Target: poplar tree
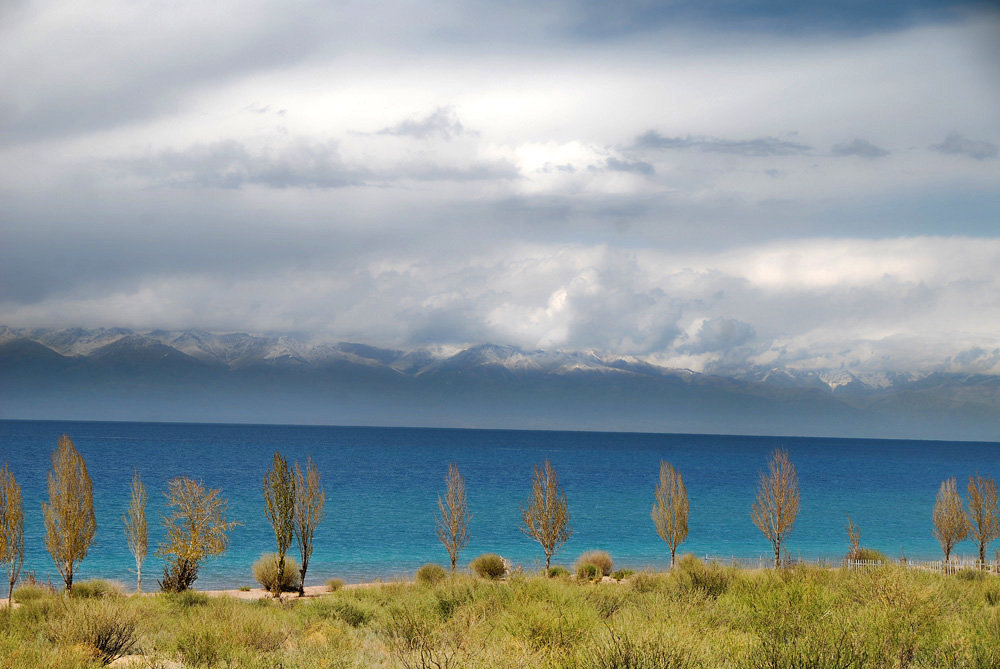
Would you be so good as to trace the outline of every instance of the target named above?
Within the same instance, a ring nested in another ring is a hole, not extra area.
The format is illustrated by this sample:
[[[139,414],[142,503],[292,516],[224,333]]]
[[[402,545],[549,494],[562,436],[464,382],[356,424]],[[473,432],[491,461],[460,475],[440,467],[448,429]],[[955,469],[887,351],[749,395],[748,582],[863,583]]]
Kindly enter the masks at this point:
[[[967,489],[968,513],[970,524],[970,532],[977,541],[979,549],[979,562],[985,567],[985,557],[986,547],[1000,535],[1000,523],[998,523],[998,493],[996,481],[990,477],[983,477],[978,474],[974,477],[970,476]]]
[[[934,525],[934,535],[938,540],[945,555],[945,562],[950,561],[950,555],[955,545],[968,536],[970,528],[961,498],[958,493],[956,479],[952,477],[942,482],[937,495],[932,517]]]
[[[666,461],[661,461],[659,483],[655,491],[655,500],[651,512],[651,517],[662,540],[666,542],[670,550],[671,569],[675,563],[676,548],[686,539],[688,532],[689,502],[682,474]]]
[[[532,491],[525,505],[521,509],[522,524],[520,528],[522,533],[538,542],[542,546],[545,556],[545,570],[549,569],[552,555],[572,536],[572,530],[569,525],[569,519],[567,499],[558,482],[557,475],[550,462],[546,459],[541,470],[536,464],[532,480]]]
[[[294,538],[295,481],[285,460],[277,450],[274,454],[272,466],[266,473],[263,483],[266,515],[273,529],[276,538],[278,561],[278,571],[276,580],[272,585],[272,594],[276,597],[280,597],[282,584],[284,580],[285,556]]]
[[[294,521],[295,536],[301,557],[299,596],[304,596],[305,577],[313,548],[313,539],[315,531],[324,518],[325,494],[318,471],[311,459],[307,459],[307,466],[305,476],[296,461],[294,469],[294,482],[295,498]]]
[[[444,500],[438,495],[438,504],[440,514],[436,520],[436,531],[437,537],[445,547],[450,557],[452,574],[456,569],[457,559],[460,552],[467,544],[469,540],[469,524],[473,516],[468,512],[464,481],[456,464],[450,464],[446,478],[446,490]]]
[[[23,521],[24,517],[21,490],[6,462],[0,472],[0,564],[6,565],[9,586],[8,591],[8,607],[13,608],[12,592],[20,573],[24,558],[24,536]]]
[[[752,520],[772,545],[774,552],[774,568],[780,567],[780,554],[782,543],[792,531],[800,506],[800,493],[796,469],[789,459],[787,451],[777,448],[771,455],[767,474],[760,472],[757,495],[751,511]]]
[[[240,523],[225,521],[227,502],[217,489],[206,490],[203,484],[186,476],[180,476],[168,481],[165,495],[170,514],[162,517],[167,536],[155,554],[170,561],[164,569],[164,579],[160,583],[161,589],[168,591],[182,591],[188,589],[196,579],[199,565],[203,559],[225,552],[229,541],[228,532]]]
[[[147,494],[137,469],[135,469],[131,485],[131,494],[129,506],[122,518],[128,546],[136,562],[137,586],[137,592],[142,592],[142,567],[148,551],[148,529],[146,515]]]
[[[65,584],[67,591],[71,591],[75,567],[86,555],[94,540],[97,527],[93,506],[93,496],[92,483],[83,459],[76,450],[70,438],[64,434],[59,438],[56,451],[52,455],[52,469],[48,476],[49,504],[42,503],[43,514],[46,531],[45,544]]]

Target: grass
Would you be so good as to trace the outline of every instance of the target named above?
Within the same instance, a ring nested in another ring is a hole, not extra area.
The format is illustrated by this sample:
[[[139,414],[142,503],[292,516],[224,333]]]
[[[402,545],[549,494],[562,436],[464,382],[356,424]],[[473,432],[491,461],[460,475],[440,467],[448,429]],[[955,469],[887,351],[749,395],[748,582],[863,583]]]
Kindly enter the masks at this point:
[[[637,572],[621,583],[593,583],[516,573],[503,582],[461,575],[423,584],[392,583],[365,588],[341,589],[321,597],[280,603],[272,600],[248,601],[198,594],[69,598],[40,589],[24,599],[19,609],[0,611],[0,667],[100,667],[122,651],[145,656],[148,667],[176,662],[191,667],[502,667],[912,667],[1000,667],[1000,577],[968,578],[912,571],[893,566],[854,571],[805,567],[782,570],[740,571],[685,558],[669,573]]]

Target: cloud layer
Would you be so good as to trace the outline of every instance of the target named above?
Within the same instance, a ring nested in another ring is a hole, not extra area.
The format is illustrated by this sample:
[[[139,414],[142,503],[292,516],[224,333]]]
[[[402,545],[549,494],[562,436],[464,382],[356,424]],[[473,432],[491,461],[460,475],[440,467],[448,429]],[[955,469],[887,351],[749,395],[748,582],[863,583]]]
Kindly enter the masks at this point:
[[[238,6],[187,3],[148,21],[153,5],[112,2],[88,13],[56,2],[23,2],[2,9],[0,84],[7,93],[0,104],[0,323],[15,326],[112,325],[302,333],[400,346],[449,346],[488,342],[627,353],[678,366],[723,371],[770,365],[903,371],[945,369],[998,371],[1000,214],[998,15],[987,7],[930,4],[919,17],[897,2],[855,17],[831,10],[807,17],[792,5],[709,14],[696,3],[601,5],[597,3],[435,3],[431,11],[402,3],[335,7],[303,0],[284,5],[261,0]]]

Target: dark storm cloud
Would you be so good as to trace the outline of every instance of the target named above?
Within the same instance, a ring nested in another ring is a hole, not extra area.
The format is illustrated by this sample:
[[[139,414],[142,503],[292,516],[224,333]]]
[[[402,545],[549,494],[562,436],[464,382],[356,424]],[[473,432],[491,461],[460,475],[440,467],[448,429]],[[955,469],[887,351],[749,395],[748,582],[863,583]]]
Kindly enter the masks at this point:
[[[998,146],[990,142],[986,141],[969,139],[957,133],[951,133],[942,143],[932,145],[932,149],[945,154],[962,155],[979,160],[983,160],[996,157],[998,153]]]
[[[845,144],[837,144],[832,147],[833,154],[839,156],[858,156],[866,158],[876,158],[889,155],[889,151],[875,145],[865,139],[856,138],[852,142]]]
[[[729,154],[752,157],[779,156],[802,154],[812,150],[809,146],[772,137],[761,137],[748,140],[733,140],[715,137],[688,136],[682,137],[666,137],[654,130],[650,130],[635,139],[634,148],[663,150],[676,149],[698,149],[705,152]]]
[[[405,120],[393,126],[382,129],[376,134],[412,137],[418,139],[440,139],[449,140],[469,132],[463,125],[452,108],[448,107],[440,107],[426,117]]]

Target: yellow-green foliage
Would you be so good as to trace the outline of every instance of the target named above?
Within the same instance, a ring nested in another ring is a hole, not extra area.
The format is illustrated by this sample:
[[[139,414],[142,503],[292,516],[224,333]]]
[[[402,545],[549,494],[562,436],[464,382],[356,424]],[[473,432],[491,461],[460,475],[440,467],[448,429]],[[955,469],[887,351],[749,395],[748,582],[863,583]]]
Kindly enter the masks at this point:
[[[238,667],[472,667],[839,667],[1000,667],[1000,576],[988,575],[972,580],[888,566],[863,570],[800,568],[782,570],[741,571],[684,558],[670,573],[632,575],[626,582],[582,586],[569,580],[515,575],[503,583],[462,575],[428,585],[394,583],[347,589],[316,598],[250,602],[195,593],[79,599],[41,593],[12,611],[0,610],[0,667],[97,667],[126,647],[146,658],[141,666]]]
[[[437,564],[430,563],[423,565],[416,573],[415,578],[415,582],[427,585],[433,585],[445,579],[448,575],[444,568]]]
[[[613,561],[610,555],[607,551],[599,550],[592,550],[584,553],[578,558],[575,564],[575,568],[579,573],[580,565],[590,564],[595,566],[599,569],[601,576],[607,576],[611,574],[613,570]]]
[[[493,553],[486,553],[477,557],[471,562],[470,567],[474,573],[483,578],[494,580],[503,578],[506,573],[506,567],[501,556]]]
[[[279,556],[274,553],[265,553],[252,566],[253,576],[262,587],[272,593],[293,592],[298,590],[300,582],[299,564],[292,556],[286,555],[284,559],[284,571],[279,578]]]
[[[71,590],[68,594],[75,598],[101,598],[122,596],[124,590],[123,586],[119,583],[98,579],[76,582]]]

